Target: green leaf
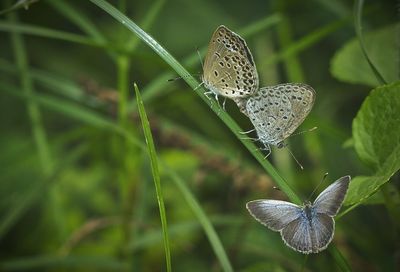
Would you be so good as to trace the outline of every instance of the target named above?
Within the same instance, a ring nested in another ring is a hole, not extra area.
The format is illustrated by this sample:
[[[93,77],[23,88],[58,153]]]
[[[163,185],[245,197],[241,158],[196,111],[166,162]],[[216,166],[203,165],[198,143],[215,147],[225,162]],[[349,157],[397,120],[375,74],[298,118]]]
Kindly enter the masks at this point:
[[[396,38],[396,33],[399,26],[398,24],[396,25],[391,25],[369,33],[365,35],[364,40],[369,55],[375,67],[382,75],[386,82],[393,82],[400,79],[400,68],[397,61],[398,57],[398,48]],[[353,38],[342,47],[335,55],[332,60],[331,67],[331,73],[339,80],[346,82],[358,84],[363,84],[374,87],[380,85],[380,84],[367,61],[365,58],[357,38]]]
[[[387,181],[386,177],[370,176],[358,176],[353,178],[349,186],[348,192],[344,201],[344,205],[352,205],[363,202],[369,197],[378,191],[379,187]]]
[[[400,81],[392,84],[379,87],[373,90],[369,96],[367,97],[353,122],[353,135],[355,148],[360,158],[374,170],[374,175],[370,176],[359,176],[354,178],[350,184],[348,193],[345,201],[345,205],[361,203],[373,194],[392,177],[400,168]]]
[[[400,81],[392,84],[379,87],[373,90],[369,96],[365,100],[362,106],[353,122],[353,136],[356,151],[361,159],[367,164],[377,170],[384,168],[389,172],[394,172],[398,170],[400,166],[400,85]]]

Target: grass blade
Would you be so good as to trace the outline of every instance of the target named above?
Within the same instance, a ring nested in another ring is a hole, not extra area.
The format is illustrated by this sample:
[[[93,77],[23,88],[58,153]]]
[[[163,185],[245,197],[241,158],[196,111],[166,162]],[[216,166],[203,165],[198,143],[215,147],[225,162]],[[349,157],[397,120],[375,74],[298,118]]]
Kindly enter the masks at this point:
[[[45,129],[43,123],[39,106],[35,102],[28,100],[26,104],[29,118],[30,119],[32,132],[35,143],[44,174],[48,177],[53,169],[53,162],[51,158],[50,149],[48,143]],[[11,39],[15,58],[20,78],[21,88],[25,94],[30,95],[34,93],[34,89],[33,82],[28,72],[29,68],[28,59],[23,36],[15,31],[11,32]],[[17,14],[13,13],[9,16],[11,23],[15,23],[18,21]]]
[[[279,174],[276,170],[264,157],[262,153],[258,151],[257,147],[251,142],[242,138],[242,135],[238,132],[242,131],[235,121],[224,111],[222,109],[216,101],[208,99],[204,94],[204,88],[195,88],[199,86],[199,82],[168,52],[153,38],[145,32],[127,17],[110,4],[103,0],[89,0],[108,13],[120,22],[137,35],[179,74],[196,92],[211,108],[218,116],[230,129],[272,177],[276,182],[280,189],[285,192],[290,200],[295,203],[300,204],[301,200],[286,181]]]
[[[143,95],[142,94],[143,101],[147,102],[161,94],[165,95],[167,90],[169,90],[165,88],[165,83],[170,79],[177,75],[172,72],[165,72],[153,80],[146,86],[142,89]],[[281,21],[282,17],[280,14],[276,13],[257,21],[238,31],[241,35],[241,36],[245,38],[267,29],[277,24]],[[199,61],[198,54],[194,53],[185,58],[182,62],[185,66],[190,68],[194,67],[200,63]],[[129,111],[133,111],[136,110],[136,104],[133,100],[129,107]],[[201,56],[206,52],[207,48],[206,46],[199,49]]]
[[[196,216],[203,228],[217,257],[219,260],[225,272],[229,272],[233,270],[232,266],[224,249],[222,243],[217,234],[210,220],[205,213],[186,185],[184,181],[172,170],[167,168],[167,172],[179,189],[184,197],[186,201]]]
[[[347,262],[346,260],[333,243],[331,246],[330,244],[329,251],[330,253],[335,260],[335,262],[339,267],[340,270],[344,272],[351,272],[352,270],[350,266]]]
[[[44,107],[61,113],[69,117],[96,127],[113,131],[118,134],[124,137],[136,146],[146,151],[146,148],[142,142],[132,136],[132,134],[98,113],[92,110],[84,108],[80,105],[57,98],[41,94],[34,94],[31,96],[27,96],[23,94],[17,89],[11,85],[0,83],[0,89],[6,93],[13,95],[19,98],[32,100]],[[190,191],[180,177],[176,173],[169,169],[167,173],[180,190],[202,226],[208,238],[217,257],[226,271],[232,271],[230,264],[221,242],[210,220],[199,204],[194,195]]]
[[[165,3],[165,0],[159,0],[155,2],[154,2],[149,10],[146,14],[141,24],[143,28],[147,30],[154,22],[157,17],[162,10],[163,7]],[[131,52],[135,50],[140,41],[138,37],[134,35],[129,41],[127,45],[126,45],[129,52]]]
[[[0,271],[26,271],[35,269],[39,271],[48,270],[61,271],[59,270],[65,271],[73,269],[81,271],[125,271],[129,268],[128,264],[119,261],[115,259],[106,258],[105,256],[69,256],[65,257],[40,255],[42,256],[26,257],[0,263]]]
[[[57,1],[47,0],[47,4],[51,5],[55,9],[60,13],[66,17],[69,21],[73,22],[77,26],[83,31],[89,35],[99,43],[106,43],[107,41],[105,37],[102,34],[97,28],[93,22],[89,20],[89,18],[83,13],[72,6],[69,1]]]
[[[155,149],[153,140],[148,119],[145,110],[143,102],[141,99],[140,93],[136,84],[135,85],[135,91],[138,108],[139,113],[142,124],[144,135],[146,140],[147,148],[150,158],[151,165],[153,177],[155,185],[161,220],[164,244],[166,263],[167,267],[167,271],[172,271],[171,264],[171,259],[169,241],[167,222],[166,214],[162,192],[158,164],[157,155]]]
[[[26,9],[30,8],[28,7],[39,0],[22,0],[18,1],[13,5],[3,10],[0,10],[0,15],[2,15],[22,8]]]
[[[60,31],[46,28],[24,24],[18,23],[14,23],[0,22],[0,31],[20,33],[25,34],[37,36],[47,38],[62,40],[64,41],[100,47],[105,47],[107,43],[97,41],[93,39],[80,35],[69,33],[64,31]]]
[[[364,40],[362,32],[362,13],[364,2],[364,0],[357,0],[355,1],[354,12],[354,22],[356,34],[358,38],[360,45],[360,46],[365,57],[373,72],[378,80],[382,85],[387,84],[387,83],[383,77],[375,66],[372,62],[368,54]]]
[[[37,182],[32,182],[32,187],[28,193],[11,209],[3,218],[0,223],[0,239],[7,233],[26,212],[32,207],[49,188],[53,184],[59,179],[59,176],[62,171],[75,162],[83,155],[87,148],[84,148],[79,147],[69,153],[66,157],[58,162],[57,165],[50,175]]]

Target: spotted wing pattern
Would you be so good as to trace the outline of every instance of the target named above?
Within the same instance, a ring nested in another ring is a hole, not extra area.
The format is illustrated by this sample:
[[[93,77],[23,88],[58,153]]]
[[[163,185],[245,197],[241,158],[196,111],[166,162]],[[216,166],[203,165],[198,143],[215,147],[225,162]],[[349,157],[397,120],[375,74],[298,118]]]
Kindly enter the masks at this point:
[[[203,70],[203,80],[205,87],[215,94],[230,98],[246,97],[251,95],[258,91],[259,85],[259,80],[255,64],[252,56],[244,40],[238,35],[222,25],[217,28],[212,37],[208,47],[208,51],[205,58]]]
[[[282,142],[295,131],[304,120],[311,110],[313,106],[315,98],[315,92],[312,87],[301,83],[287,83],[274,86],[261,88],[258,93],[248,98],[246,104],[246,112],[257,132],[260,141],[266,145],[270,144],[277,145]]]

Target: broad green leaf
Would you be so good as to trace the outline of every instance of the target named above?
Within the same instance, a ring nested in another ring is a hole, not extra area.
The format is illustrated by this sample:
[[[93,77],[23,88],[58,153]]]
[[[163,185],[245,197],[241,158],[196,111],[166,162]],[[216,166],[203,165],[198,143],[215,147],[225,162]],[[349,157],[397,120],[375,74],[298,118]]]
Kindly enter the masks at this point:
[[[353,135],[356,152],[362,160],[376,171],[381,170],[385,170],[385,174],[389,172],[394,172],[398,170],[400,166],[400,81],[395,83],[379,87],[373,90],[363,103],[362,106],[353,122]]]
[[[364,102],[361,108],[353,122],[353,131],[354,145],[357,153],[362,160],[373,169],[374,173],[372,176],[359,176],[354,178],[350,184],[349,190],[345,201],[345,205],[361,203],[373,194],[393,176],[400,168],[400,82],[395,83],[383,86],[374,89]]]
[[[343,205],[352,205],[358,203],[364,202],[367,198],[373,194],[378,191],[379,187],[387,181],[386,177],[370,176],[358,176],[354,178],[350,183],[347,195]]]
[[[400,79],[400,68],[397,61],[399,52],[396,39],[396,34],[399,25],[391,25],[383,28],[366,34],[364,41],[371,60],[386,82],[393,82]],[[331,73],[339,80],[350,83],[363,84],[374,87],[378,86],[379,83],[362,52],[358,39],[353,38],[342,47],[335,55],[332,60],[331,67]]]

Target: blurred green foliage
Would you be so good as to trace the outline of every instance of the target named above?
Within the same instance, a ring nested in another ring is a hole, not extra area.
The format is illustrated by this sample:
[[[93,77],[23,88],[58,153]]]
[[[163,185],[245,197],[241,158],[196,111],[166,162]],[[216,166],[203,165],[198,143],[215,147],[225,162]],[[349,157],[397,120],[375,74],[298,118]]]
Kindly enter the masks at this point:
[[[135,1],[115,0],[108,2],[117,9],[111,10],[102,0],[80,1],[53,0],[25,1],[8,1],[1,2],[0,29],[0,149],[0,271],[163,271],[167,269],[164,246],[171,252],[172,271],[385,271],[399,271],[400,203],[399,189],[400,119],[399,25],[395,1],[367,1],[361,10],[345,0],[281,1],[183,1],[175,0]],[[300,170],[286,149],[274,150],[268,160],[263,160],[254,143],[238,138],[238,129],[251,130],[250,121],[228,100],[226,113],[202,95],[203,89],[192,90],[198,83],[191,75],[184,78],[190,86],[181,81],[166,81],[180,75],[201,73],[201,64],[196,52],[197,47],[203,56],[212,33],[221,23],[244,36],[254,56],[263,86],[286,82],[306,82],[317,91],[316,105],[299,131],[318,126],[318,130],[290,138],[290,148],[306,169]],[[326,171],[330,182],[346,174],[353,177],[346,204],[338,218],[334,240],[327,251],[306,257],[287,248],[276,233],[270,231],[253,220],[245,210],[245,202],[259,198],[304,200],[316,186]],[[154,138],[155,148],[150,161],[148,153],[153,147],[145,139],[133,89],[133,82],[138,83],[144,107],[139,107],[150,121],[143,123],[147,139]],[[159,212],[169,221],[163,234]],[[161,185],[156,192],[152,179],[159,179]],[[165,211],[159,209],[158,200],[165,204]],[[384,84],[377,77],[376,70],[382,76]],[[168,235],[170,243],[163,244]]]

